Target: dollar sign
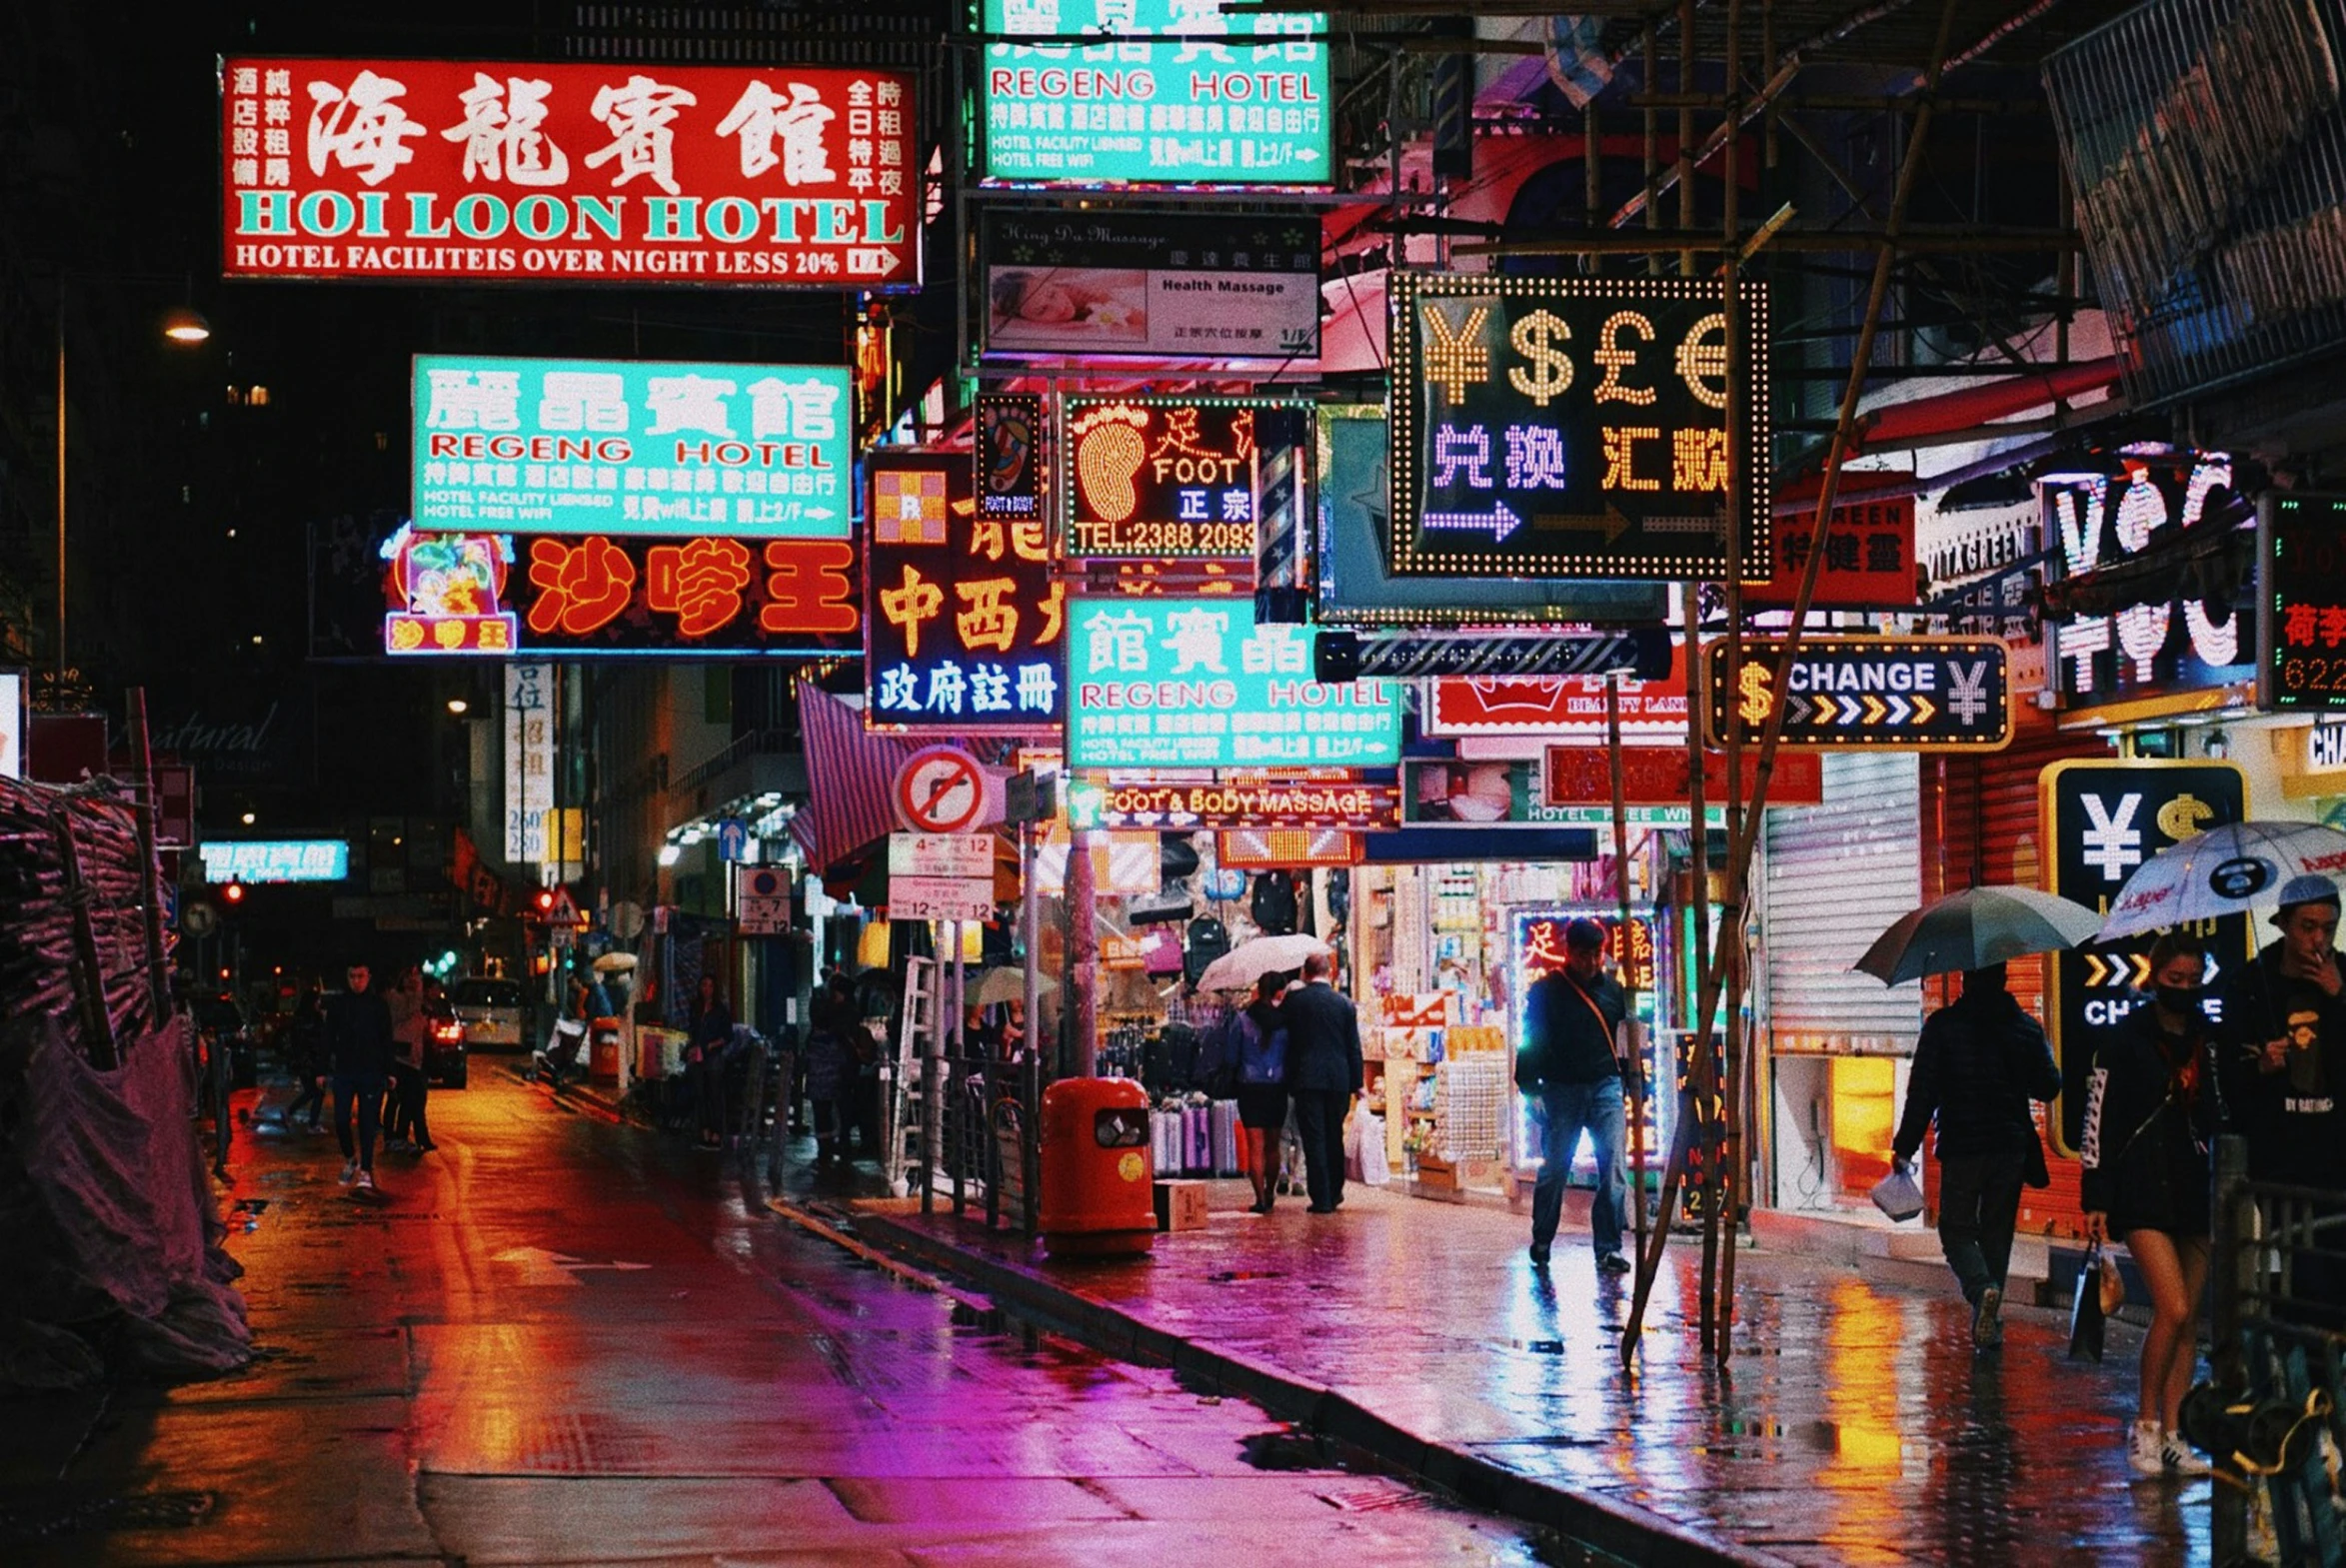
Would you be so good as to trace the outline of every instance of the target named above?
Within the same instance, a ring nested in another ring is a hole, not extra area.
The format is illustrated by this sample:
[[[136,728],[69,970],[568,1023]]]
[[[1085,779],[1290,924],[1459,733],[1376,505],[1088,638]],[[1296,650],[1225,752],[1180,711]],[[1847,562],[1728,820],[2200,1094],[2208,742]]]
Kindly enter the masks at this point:
[[[2213,807],[2186,791],[2161,806],[2156,815],[2156,823],[2160,831],[2171,839],[2179,840],[2198,833],[2201,821],[2216,814]]]
[[[1513,348],[1529,362],[1529,367],[1510,367],[1507,374],[1511,384],[1541,408],[1570,387],[1575,370],[1560,346],[1571,337],[1569,327],[1563,320],[1544,310],[1536,310],[1514,322],[1509,336]]]
[[[1745,664],[1740,674],[1739,687],[1741,698],[1737,715],[1747,724],[1762,725],[1767,721],[1771,706],[1768,671],[1758,664]]]

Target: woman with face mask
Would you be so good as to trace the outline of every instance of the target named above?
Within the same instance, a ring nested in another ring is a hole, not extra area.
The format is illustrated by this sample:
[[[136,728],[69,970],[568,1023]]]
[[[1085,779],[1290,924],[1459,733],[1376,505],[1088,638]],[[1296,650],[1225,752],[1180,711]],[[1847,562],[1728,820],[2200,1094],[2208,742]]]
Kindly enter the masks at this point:
[[[2129,1442],[2129,1463],[2142,1474],[2205,1474],[2210,1466],[2175,1431],[2181,1402],[2192,1381],[2196,1356],[2194,1320],[2208,1268],[2211,1221],[2209,1149],[2220,1119],[2221,1101],[2210,1056],[2211,1030],[2203,1009],[2204,956],[2196,944],[2170,933],[2156,941],[2150,956],[2153,999],[2132,1011],[2094,1057],[2081,1145],[2082,1195],[2090,1235],[2125,1242],[2152,1295],[2153,1320],[2144,1344],[2138,1411]]]

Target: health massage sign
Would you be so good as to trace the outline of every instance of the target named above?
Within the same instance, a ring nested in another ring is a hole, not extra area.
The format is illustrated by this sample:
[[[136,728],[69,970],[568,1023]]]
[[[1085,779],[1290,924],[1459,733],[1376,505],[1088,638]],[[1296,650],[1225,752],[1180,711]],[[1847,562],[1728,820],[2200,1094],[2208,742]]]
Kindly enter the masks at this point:
[[[919,159],[912,77],[883,71],[784,66],[239,59],[221,65],[224,270],[231,277],[501,281],[881,289],[919,286]]]
[[[1309,629],[1282,625],[1256,626],[1246,599],[1153,599],[1080,600],[1070,613],[1069,765],[1075,769],[1392,767],[1400,754],[1400,693],[1393,683],[1371,680],[1332,685],[1312,681]]]
[[[1702,281],[1590,280],[1394,273],[1391,286],[1390,566],[1395,577],[1460,576],[1705,579],[1724,575],[1730,451],[1765,452],[1765,393],[1746,397],[1744,430],[1728,432],[1728,348],[1721,285]],[[1749,389],[1766,388],[1767,305],[1764,289],[1746,283],[1739,292],[1748,343],[1736,376]],[[1772,557],[1766,489],[1749,485],[1737,516],[1743,559],[1757,570]]]
[[[976,504],[972,453],[883,451],[871,454],[869,519],[866,719],[873,729],[927,730],[954,734],[1056,732],[1064,707],[1065,584],[1055,579],[1046,523],[1041,519],[984,516]]]
[[[715,533],[846,540],[851,533],[848,371],[828,367],[417,356],[414,363],[412,475],[413,523],[423,530],[518,530],[688,537]]]
[[[1315,12],[1231,18],[1212,0],[983,0],[983,23],[988,40],[980,83],[985,126],[983,155],[986,178],[1009,182],[1323,185],[1331,182],[1331,109],[1326,15]],[[1102,35],[1097,44],[1067,41],[1084,33]]]

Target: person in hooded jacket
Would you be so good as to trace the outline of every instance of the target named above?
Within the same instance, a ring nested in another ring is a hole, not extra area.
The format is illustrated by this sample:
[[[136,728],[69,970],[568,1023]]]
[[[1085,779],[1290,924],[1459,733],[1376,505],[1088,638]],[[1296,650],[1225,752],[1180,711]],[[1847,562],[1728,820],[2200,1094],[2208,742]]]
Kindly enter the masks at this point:
[[[2140,1474],[2206,1474],[2210,1466],[2177,1433],[2181,1403],[2191,1383],[2197,1355],[2193,1322],[2208,1270],[2211,1209],[2209,1150],[2222,1110],[2201,994],[2206,959],[2195,943],[2171,934],[2159,938],[2149,955],[2155,999],[2131,1012],[2094,1054],[2080,1146],[2083,1203],[2090,1237],[2123,1240],[2151,1293],[2154,1316],[2143,1347],[2137,1417],[2130,1432],[2129,1463]]]
[[[2063,1082],[2043,1029],[2007,991],[2004,963],[1965,971],[1960,997],[1927,1018],[1918,1041],[1892,1155],[1901,1167],[1911,1164],[1934,1120],[1941,1174],[1938,1228],[1944,1254],[1973,1310],[1972,1333],[1975,1346],[1992,1349],[2001,1342],[2000,1310],[2022,1186],[2048,1184],[2043,1151],[2028,1102],[2057,1097]]]
[[[2334,1190],[2346,1189],[2346,974],[2335,948],[2340,914],[2340,889],[2327,875],[2301,875],[2284,884],[2274,922],[2281,932],[2248,966],[2233,969],[2224,989],[2221,1016],[2230,1044],[2219,1065],[2225,1099],[2247,1146],[2249,1174],[2253,1180]],[[2319,1327],[2346,1330],[2346,1267],[2319,1253],[2299,1252],[2291,1259],[2291,1275],[2278,1309],[2281,1315]]]

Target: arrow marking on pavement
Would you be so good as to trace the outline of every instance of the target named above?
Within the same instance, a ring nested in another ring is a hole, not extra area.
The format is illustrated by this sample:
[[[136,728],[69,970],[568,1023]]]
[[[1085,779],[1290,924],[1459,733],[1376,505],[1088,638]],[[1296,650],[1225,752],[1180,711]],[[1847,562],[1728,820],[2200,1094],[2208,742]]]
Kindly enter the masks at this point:
[[[494,1255],[496,1261],[515,1265],[523,1270],[525,1286],[576,1285],[584,1284],[577,1274],[588,1271],[630,1272],[648,1270],[652,1265],[647,1263],[620,1261],[593,1263],[548,1249],[535,1247],[510,1248]]]

